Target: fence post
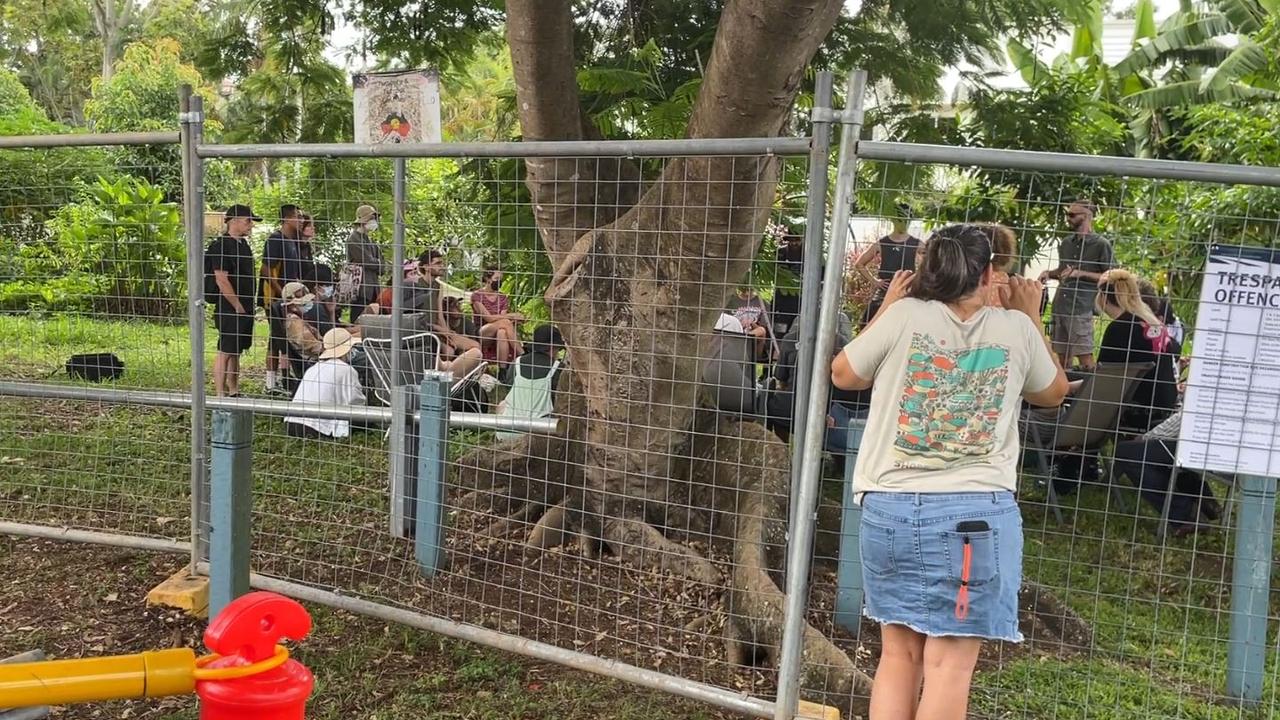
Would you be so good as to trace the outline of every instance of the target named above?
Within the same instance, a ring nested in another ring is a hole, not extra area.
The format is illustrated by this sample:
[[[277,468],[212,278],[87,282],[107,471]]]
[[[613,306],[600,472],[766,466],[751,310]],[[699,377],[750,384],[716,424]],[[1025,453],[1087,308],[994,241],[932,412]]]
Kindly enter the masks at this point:
[[[448,434],[449,394],[452,377],[449,373],[429,371],[421,383],[419,407],[420,415],[418,426],[418,458],[416,492],[415,531],[415,556],[424,574],[432,577],[443,565],[443,525],[444,487],[447,457]]]
[[[834,623],[857,636],[860,629],[860,617],[863,604],[864,592],[860,551],[860,527],[861,507],[855,503],[853,481],[858,453],[867,421],[857,418],[851,421],[848,429],[845,466],[845,475],[842,492],[842,503],[839,554],[837,565],[837,590],[834,607]]]
[[[391,387],[391,406],[392,414],[388,447],[390,462],[390,532],[393,537],[404,539],[414,535],[415,499],[413,491],[417,483],[417,467],[418,429],[412,418],[418,387],[404,385]]]
[[[217,410],[213,412],[212,432],[211,510],[209,560],[209,616],[214,617],[230,602],[249,590],[252,492],[252,455],[253,413],[246,411]]]
[[[1266,660],[1270,586],[1277,486],[1277,478],[1241,474],[1237,479],[1240,506],[1238,510],[1233,569],[1227,674],[1227,692],[1230,697],[1248,705],[1256,705],[1262,698],[1267,669]]]
[[[184,85],[180,93],[181,155],[184,225],[186,235],[188,315],[191,373],[190,464],[191,526],[191,566],[193,574],[198,563],[207,558],[208,494],[206,440],[204,346],[205,306],[203,294],[204,274],[204,243],[203,160],[196,154],[196,146],[203,141],[203,99],[192,92],[192,87]]]
[[[820,71],[816,79],[811,148],[809,158],[809,185],[807,197],[805,237],[803,250],[800,304],[797,320],[800,324],[797,365],[793,370],[791,429],[793,435],[790,510],[794,512],[799,479],[801,454],[806,430],[804,420],[808,413],[810,378],[814,361],[812,342],[818,326],[819,298],[821,291],[824,228],[825,224],[832,120],[833,74],[829,71]]]
[[[801,473],[787,546],[783,632],[774,718],[778,720],[792,720],[798,711],[800,671],[803,660],[803,640],[813,537],[816,523],[816,506],[821,478],[823,443],[827,416],[825,410],[830,387],[830,373],[825,363],[814,363],[811,373],[809,413],[801,420],[807,425],[800,466]],[[845,252],[856,177],[857,147],[862,125],[863,103],[867,74],[861,70],[853,70],[847,81],[846,108],[841,115],[842,133],[832,218],[829,258],[825,268],[818,327],[813,340],[815,358],[831,357],[833,351],[837,318],[840,311]]]
[[[393,275],[391,284],[392,290],[391,344],[392,350],[390,368],[392,388],[401,385],[403,381],[401,370],[404,302],[403,297],[405,248],[406,164],[405,158],[399,156],[393,160],[394,170],[393,195]]]

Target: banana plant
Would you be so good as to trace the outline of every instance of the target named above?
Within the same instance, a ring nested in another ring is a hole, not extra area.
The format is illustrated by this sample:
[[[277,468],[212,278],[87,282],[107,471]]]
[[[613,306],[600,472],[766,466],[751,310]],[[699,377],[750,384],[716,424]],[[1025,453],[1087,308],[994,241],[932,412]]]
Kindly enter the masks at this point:
[[[1115,67],[1117,73],[1139,75],[1147,79],[1147,88],[1125,94],[1126,103],[1140,110],[1157,111],[1213,103],[1243,103],[1280,98],[1280,81],[1273,62],[1274,50],[1267,47],[1262,38],[1280,24],[1280,0],[1216,0],[1207,6],[1197,4],[1184,8],[1165,21],[1154,36],[1139,45]]]

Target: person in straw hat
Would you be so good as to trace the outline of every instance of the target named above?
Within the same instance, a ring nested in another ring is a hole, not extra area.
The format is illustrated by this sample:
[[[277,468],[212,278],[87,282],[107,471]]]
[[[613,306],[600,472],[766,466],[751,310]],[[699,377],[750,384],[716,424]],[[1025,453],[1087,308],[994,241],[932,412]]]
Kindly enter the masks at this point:
[[[366,404],[365,392],[358,373],[347,360],[351,352],[362,340],[344,328],[336,327],[324,334],[318,362],[306,371],[292,401],[297,404],[335,406],[362,406]],[[284,418],[289,436],[317,438],[321,437],[344,438],[350,436],[351,424],[347,419],[323,419],[289,416]]]

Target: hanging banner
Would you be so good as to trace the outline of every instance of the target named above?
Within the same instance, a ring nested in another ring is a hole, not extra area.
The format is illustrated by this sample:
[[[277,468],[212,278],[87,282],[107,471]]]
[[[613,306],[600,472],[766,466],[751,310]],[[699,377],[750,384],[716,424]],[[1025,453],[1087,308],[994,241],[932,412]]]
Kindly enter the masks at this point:
[[[355,143],[366,144],[405,143],[441,143],[441,129],[438,74],[433,70],[415,70],[398,72],[353,74]]]
[[[1280,272],[1280,252],[1259,247],[1212,246],[1209,252],[1196,319],[1190,372],[1184,402],[1177,456],[1180,467],[1275,477],[1280,474]]]

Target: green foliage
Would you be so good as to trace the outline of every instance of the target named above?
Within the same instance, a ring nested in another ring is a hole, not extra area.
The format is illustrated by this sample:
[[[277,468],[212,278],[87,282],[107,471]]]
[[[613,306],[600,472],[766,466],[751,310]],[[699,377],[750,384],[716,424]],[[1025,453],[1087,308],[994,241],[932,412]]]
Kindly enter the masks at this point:
[[[0,66],[0,116],[8,116],[23,113],[33,113],[43,116],[42,112],[16,74]]]
[[[0,6],[0,65],[14,70],[48,116],[61,122],[79,124],[82,119],[82,104],[88,96],[92,80],[101,72],[101,44],[94,30],[87,0],[5,0]]]
[[[162,191],[143,179],[124,177],[114,181],[101,178],[86,190],[82,200],[61,206],[48,223],[44,241],[24,244],[17,253],[17,274],[0,286],[0,303],[7,310],[29,310],[44,307],[58,310],[91,308],[115,315],[169,316],[185,306],[185,245],[178,205],[166,202]]]
[[[174,131],[178,129],[178,93],[182,85],[189,84],[204,98],[207,111],[214,109],[217,96],[204,82],[199,72],[181,59],[180,49],[174,40],[165,38],[151,43],[136,43],[127,47],[109,81],[95,81],[91,99],[85,104],[85,115],[93,130],[99,132]],[[181,197],[181,167],[179,147],[173,145],[160,147],[130,147],[114,148],[110,152],[118,172],[134,175],[161,189],[166,199],[175,200]],[[222,127],[216,120],[207,120],[205,133],[215,136]]]
[[[14,249],[24,240],[40,235],[42,221],[62,204],[71,201],[80,187],[101,175],[109,175],[111,171],[105,151],[95,148],[69,148],[65,149],[38,149],[0,150],[0,245],[11,244]],[[47,119],[41,109],[33,105],[25,105],[13,113],[0,115],[0,136],[59,134],[68,132],[69,128]]]

